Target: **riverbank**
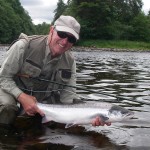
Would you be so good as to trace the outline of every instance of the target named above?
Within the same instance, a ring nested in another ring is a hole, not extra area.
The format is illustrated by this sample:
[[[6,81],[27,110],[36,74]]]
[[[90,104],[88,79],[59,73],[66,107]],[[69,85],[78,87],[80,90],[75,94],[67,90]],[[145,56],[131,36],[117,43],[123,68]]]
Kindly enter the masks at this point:
[[[74,51],[79,51],[77,52],[84,51],[106,51],[121,52],[150,52],[150,49],[146,49],[148,50],[144,49],[135,49],[121,48],[104,48],[94,47],[96,46],[91,47],[77,46],[73,46],[71,50]],[[0,49],[0,51],[6,51],[7,50],[9,46],[8,45],[6,46],[2,46],[1,44]]]
[[[127,49],[123,48],[125,49],[121,48],[104,48],[90,47],[76,46],[75,45],[72,49],[72,51],[76,51],[80,52],[81,51],[106,51],[121,52],[150,52],[150,49],[145,50],[147,49],[129,49],[125,48]]]
[[[80,41],[76,43],[74,47],[71,49],[74,51],[98,51],[96,50],[101,51],[107,51],[124,52],[136,52],[134,51],[143,52],[150,52],[150,43],[146,42],[130,41],[123,41],[115,40],[117,41],[107,40],[80,40]],[[0,50],[5,49],[7,49],[9,46],[9,44],[0,44]]]
[[[146,42],[130,41],[124,41],[126,40],[122,41],[116,40],[117,41],[107,40],[80,40],[76,45],[74,48],[74,50],[80,50],[78,51],[85,50],[100,50],[104,51],[102,50],[113,51],[136,51],[143,52],[147,51],[145,52],[150,52],[150,43]]]

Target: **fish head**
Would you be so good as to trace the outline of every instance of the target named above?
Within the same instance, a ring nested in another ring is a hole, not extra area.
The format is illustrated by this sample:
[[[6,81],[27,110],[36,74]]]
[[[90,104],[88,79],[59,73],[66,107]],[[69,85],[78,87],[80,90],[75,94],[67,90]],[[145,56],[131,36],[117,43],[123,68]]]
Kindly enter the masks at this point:
[[[134,112],[131,111],[127,109],[117,105],[113,105],[109,110],[110,121],[119,121],[131,119],[134,115]]]

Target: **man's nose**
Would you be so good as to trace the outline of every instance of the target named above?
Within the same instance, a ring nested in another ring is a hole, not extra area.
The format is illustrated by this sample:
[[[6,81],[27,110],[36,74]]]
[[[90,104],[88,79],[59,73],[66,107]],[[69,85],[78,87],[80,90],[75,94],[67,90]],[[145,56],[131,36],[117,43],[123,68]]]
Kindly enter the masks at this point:
[[[62,40],[63,45],[64,44],[68,43],[68,38],[67,37],[63,39]]]

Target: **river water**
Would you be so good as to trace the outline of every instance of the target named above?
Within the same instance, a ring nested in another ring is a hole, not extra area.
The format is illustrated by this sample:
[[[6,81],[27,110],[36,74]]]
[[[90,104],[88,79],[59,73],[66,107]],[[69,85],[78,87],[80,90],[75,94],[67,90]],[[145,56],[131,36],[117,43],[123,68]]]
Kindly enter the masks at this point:
[[[100,51],[96,51],[73,52],[74,55],[77,61],[77,86],[86,88],[90,90],[94,90],[97,93],[80,90],[77,90],[78,95],[92,101],[107,101],[107,102],[122,106],[128,109],[133,111],[135,114],[134,118],[127,122],[118,123],[114,123],[110,126],[104,126],[96,127],[88,126],[78,127],[74,127],[70,129],[64,129],[64,127],[60,125],[50,126],[45,126],[39,127],[35,126],[31,128],[25,127],[21,134],[17,133],[10,135],[0,136],[0,149],[9,150],[29,150],[33,149],[40,150],[40,149],[49,150],[57,149],[64,150],[150,150],[150,63],[149,59],[150,57],[150,53],[146,52],[120,52]],[[5,51],[1,49],[0,52],[0,63],[2,63],[5,55]]]

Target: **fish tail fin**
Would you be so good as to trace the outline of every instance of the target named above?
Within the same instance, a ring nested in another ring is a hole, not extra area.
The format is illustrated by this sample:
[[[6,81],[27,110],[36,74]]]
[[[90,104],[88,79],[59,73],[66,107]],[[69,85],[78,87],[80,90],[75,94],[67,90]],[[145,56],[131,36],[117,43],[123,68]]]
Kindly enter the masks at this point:
[[[43,118],[42,116],[42,123],[46,123],[52,121],[46,117],[45,115]]]

